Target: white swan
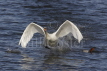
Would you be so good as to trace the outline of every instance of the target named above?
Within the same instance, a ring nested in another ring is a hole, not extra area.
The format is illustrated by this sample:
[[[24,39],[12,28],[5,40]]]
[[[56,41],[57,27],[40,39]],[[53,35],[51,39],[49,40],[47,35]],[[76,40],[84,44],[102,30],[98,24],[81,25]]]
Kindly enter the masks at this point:
[[[79,43],[80,43],[80,42],[83,38],[83,37],[81,33],[77,27],[71,22],[67,20],[59,27],[59,29],[57,31],[51,34],[48,33],[46,29],[47,28],[44,28],[34,23],[30,23],[26,28],[23,33],[19,42],[19,46],[20,45],[24,48],[26,48],[27,43],[28,43],[33,36],[34,33],[39,33],[43,35],[44,35],[45,39],[45,46],[48,47],[55,47],[57,44],[59,40],[59,38],[63,37],[71,33],[73,36],[73,37],[77,39]]]

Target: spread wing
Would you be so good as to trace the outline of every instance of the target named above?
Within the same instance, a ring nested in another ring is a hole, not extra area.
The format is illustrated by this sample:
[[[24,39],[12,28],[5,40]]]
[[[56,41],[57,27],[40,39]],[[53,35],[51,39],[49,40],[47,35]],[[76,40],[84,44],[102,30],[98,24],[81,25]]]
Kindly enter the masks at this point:
[[[34,33],[39,33],[43,35],[45,35],[44,29],[40,26],[34,23],[30,23],[26,28],[23,33],[19,42],[19,46],[20,45],[25,48],[26,48],[27,43],[28,43],[33,36]]]
[[[59,28],[56,32],[55,31],[56,35],[58,38],[61,37],[68,35],[70,33],[72,33],[73,37],[77,39],[79,43],[80,43],[80,42],[83,38],[82,34],[81,33],[77,27],[71,22],[67,20],[59,27]]]

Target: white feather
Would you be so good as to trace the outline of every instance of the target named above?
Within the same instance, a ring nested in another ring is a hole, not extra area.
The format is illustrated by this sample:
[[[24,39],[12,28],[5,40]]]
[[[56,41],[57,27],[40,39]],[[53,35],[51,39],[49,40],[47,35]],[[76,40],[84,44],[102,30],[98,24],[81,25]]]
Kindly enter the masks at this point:
[[[26,28],[21,37],[20,42],[19,40],[19,45],[20,45],[25,48],[27,44],[33,36],[34,33],[39,33],[43,35],[45,34],[43,28],[40,26],[34,23],[30,23]]]
[[[56,43],[60,37],[63,37],[67,35],[69,36],[70,39],[73,34],[73,37],[77,39],[80,44],[80,40],[81,41],[83,37],[81,33],[77,27],[71,22],[67,20],[59,27],[59,29],[57,31],[51,34],[48,33],[44,31],[44,29],[40,26],[34,23],[30,23],[27,27],[23,33],[21,38],[19,42],[19,45],[23,46],[21,47],[26,47],[27,44],[33,36],[34,33],[39,33],[45,36],[46,41],[47,39],[47,44],[51,46],[52,45],[53,47],[54,43],[56,47]],[[69,33],[71,35],[68,35]],[[51,43],[50,41],[51,39]]]
[[[56,35],[58,38],[61,37],[68,35],[70,33],[72,33],[73,37],[77,39],[79,43],[80,43],[80,42],[83,38],[82,34],[81,33],[77,27],[71,22],[67,20],[59,27],[60,28],[56,31]]]

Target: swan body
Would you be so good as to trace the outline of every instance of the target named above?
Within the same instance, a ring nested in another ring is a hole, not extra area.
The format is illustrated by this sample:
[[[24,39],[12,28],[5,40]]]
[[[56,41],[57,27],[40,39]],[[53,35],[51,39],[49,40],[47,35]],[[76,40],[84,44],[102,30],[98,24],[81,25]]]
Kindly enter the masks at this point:
[[[43,45],[50,47],[48,48],[55,47],[58,45],[65,44],[68,44],[63,41],[67,39],[63,39],[64,40],[60,39],[66,36],[68,37],[68,39],[71,39],[71,35],[72,36],[76,39],[77,39],[79,43],[80,43],[80,42],[83,38],[83,37],[80,31],[79,30],[71,21],[67,20],[58,28],[58,30],[57,31],[51,34],[47,32],[47,30],[40,26],[34,23],[30,23],[26,28],[23,33],[19,42],[19,46],[20,45],[24,48],[26,48],[27,43],[28,43],[35,33],[39,33],[43,35],[44,35],[45,40],[44,41],[45,44]],[[64,43],[61,43],[62,42]]]

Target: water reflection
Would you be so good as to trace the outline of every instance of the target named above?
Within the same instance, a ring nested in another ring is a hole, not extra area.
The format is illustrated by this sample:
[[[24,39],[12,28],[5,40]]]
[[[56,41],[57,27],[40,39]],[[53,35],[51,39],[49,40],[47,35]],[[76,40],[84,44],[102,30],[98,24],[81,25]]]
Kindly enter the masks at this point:
[[[64,55],[59,55],[58,53],[58,55],[51,53],[47,55],[46,53],[45,55],[43,54],[45,56],[41,57],[29,57],[28,55],[24,54],[22,55],[23,57],[21,60],[22,65],[21,63],[21,69],[24,70],[48,70],[46,71],[50,70],[48,71],[53,70],[63,70],[68,71],[66,70],[78,71],[79,67],[80,65],[81,67],[81,64],[85,61],[78,59],[73,59],[72,57]]]
[[[24,59],[21,59],[22,64],[21,65],[21,69],[26,70],[31,70],[32,66],[31,64],[34,62],[33,58],[31,58],[24,54],[22,54],[23,58]]]

